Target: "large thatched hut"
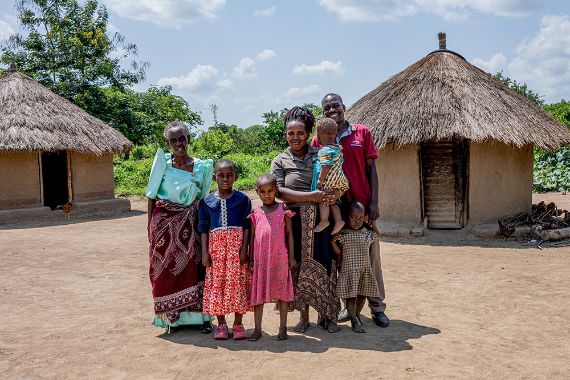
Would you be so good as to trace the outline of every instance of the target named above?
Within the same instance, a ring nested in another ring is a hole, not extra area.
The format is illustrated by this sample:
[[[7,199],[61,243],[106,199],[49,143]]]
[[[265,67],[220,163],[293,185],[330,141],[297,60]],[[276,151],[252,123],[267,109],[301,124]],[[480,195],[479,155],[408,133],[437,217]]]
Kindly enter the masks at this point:
[[[14,65],[0,77],[0,179],[0,209],[5,219],[47,214],[67,202],[72,202],[74,212],[83,209],[94,211],[98,209],[122,209],[131,207],[128,200],[114,199],[113,154],[130,149],[131,143],[122,134],[24,74],[17,72]]]
[[[440,48],[389,79],[356,102],[346,113],[347,120],[366,125],[370,128],[380,154],[378,161],[380,213],[381,221],[412,224],[426,223],[431,228],[461,228],[468,225],[496,222],[497,218],[529,210],[531,206],[533,170],[533,146],[552,151],[570,143],[570,133],[568,129],[531,101],[509,89],[493,77],[467,62],[462,56],[445,48],[445,34],[440,33]]]

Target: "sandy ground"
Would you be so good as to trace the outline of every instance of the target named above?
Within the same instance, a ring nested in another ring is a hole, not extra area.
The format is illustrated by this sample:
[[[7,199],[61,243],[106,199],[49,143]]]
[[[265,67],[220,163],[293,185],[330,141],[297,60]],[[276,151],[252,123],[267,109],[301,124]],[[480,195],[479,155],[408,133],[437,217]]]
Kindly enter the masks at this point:
[[[257,378],[364,378],[570,378],[568,355],[570,348],[570,246],[561,244],[539,250],[522,242],[493,240],[467,240],[458,232],[430,232],[420,239],[394,239],[382,242],[382,255],[391,324],[386,330],[375,327],[367,315],[363,318],[369,333],[357,335],[345,325],[339,334],[330,334],[312,325],[305,336],[291,333],[288,342],[275,342],[279,317],[267,304],[264,325],[264,337],[259,341],[216,341],[192,328],[168,335],[150,325],[152,306],[149,286],[144,203],[135,201],[135,211],[115,219],[77,219],[47,226],[30,223],[5,227],[0,232],[0,313],[3,317],[0,329],[0,378],[232,378],[246,376]],[[570,207],[570,195],[548,194],[534,198],[552,200],[561,206]],[[253,328],[252,313],[245,317],[246,328]],[[296,315],[291,314],[289,324],[293,325]]]

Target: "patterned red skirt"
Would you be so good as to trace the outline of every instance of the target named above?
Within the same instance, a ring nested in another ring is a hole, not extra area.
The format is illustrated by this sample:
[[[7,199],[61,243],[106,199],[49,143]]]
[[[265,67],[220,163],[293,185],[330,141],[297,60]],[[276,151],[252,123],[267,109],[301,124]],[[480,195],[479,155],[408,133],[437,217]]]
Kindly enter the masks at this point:
[[[157,199],[153,212],[149,230],[149,259],[150,263],[149,276],[151,281],[155,315],[174,324],[179,318],[181,312],[190,311],[202,311],[203,275],[201,270],[201,249],[199,235],[197,229],[197,200],[187,207],[164,200]]]
[[[209,252],[213,266],[206,268],[206,276],[204,286],[203,313],[211,315],[224,315],[232,313],[244,314],[254,309],[250,305],[250,299],[252,275],[248,265],[240,264],[239,254],[242,244],[243,232],[241,228],[215,229],[209,233]]]

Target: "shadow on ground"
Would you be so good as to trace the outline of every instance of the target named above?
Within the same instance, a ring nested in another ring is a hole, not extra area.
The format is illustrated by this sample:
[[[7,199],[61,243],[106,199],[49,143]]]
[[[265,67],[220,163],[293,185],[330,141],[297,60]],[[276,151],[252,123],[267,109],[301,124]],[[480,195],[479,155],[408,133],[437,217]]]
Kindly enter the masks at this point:
[[[531,238],[493,238],[485,239],[474,236],[467,230],[431,230],[425,229],[423,237],[381,237],[381,244],[384,242],[395,244],[407,245],[453,247],[466,247],[466,246],[487,248],[524,249],[529,249],[538,250],[538,242],[531,242]],[[540,244],[540,248],[544,248],[565,246],[570,246],[570,239],[566,239],[558,242],[545,242]]]
[[[67,225],[104,220],[108,220],[121,219],[139,216],[147,213],[139,210],[131,210],[131,211],[119,213],[114,213],[82,215],[71,215],[69,219],[65,219],[62,214],[61,219],[56,219],[52,218],[44,219],[20,221],[15,221],[12,223],[0,224],[0,230],[28,229],[55,226]]]
[[[320,353],[325,352],[331,348],[342,348],[354,350],[361,350],[385,352],[392,352],[412,350],[413,346],[408,340],[418,339],[426,335],[437,334],[441,333],[439,329],[420,325],[401,320],[392,320],[388,328],[382,328],[376,327],[370,318],[363,317],[363,322],[367,328],[367,333],[361,334],[356,334],[346,325],[342,325],[342,331],[333,334],[313,324],[304,335],[298,334],[292,334],[292,328],[288,329],[290,334],[287,341],[277,341],[275,336],[270,336],[264,332],[262,338],[256,342],[251,342],[246,340],[236,341],[229,339],[225,341],[218,341],[213,339],[211,334],[201,334],[198,328],[192,327],[183,328],[169,334],[163,333],[157,337],[176,344],[191,345],[214,349],[222,348],[234,351],[267,351],[276,353],[289,352],[303,352]],[[252,332],[251,328],[248,333]]]

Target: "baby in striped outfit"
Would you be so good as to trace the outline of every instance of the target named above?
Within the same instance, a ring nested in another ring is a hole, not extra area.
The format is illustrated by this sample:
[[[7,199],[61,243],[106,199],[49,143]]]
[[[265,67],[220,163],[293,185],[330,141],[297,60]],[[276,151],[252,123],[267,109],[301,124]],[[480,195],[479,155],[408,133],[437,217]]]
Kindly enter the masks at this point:
[[[317,133],[319,144],[323,147],[318,150],[318,160],[315,162],[311,190],[322,189],[340,190],[341,194],[347,191],[349,187],[348,180],[342,169],[343,160],[342,147],[337,143],[337,124],[332,118],[323,118],[317,122]],[[317,232],[321,232],[329,226],[329,217],[331,209],[335,222],[332,234],[336,234],[343,228],[344,224],[338,204],[328,205],[321,203],[319,205],[320,221],[313,231]]]

